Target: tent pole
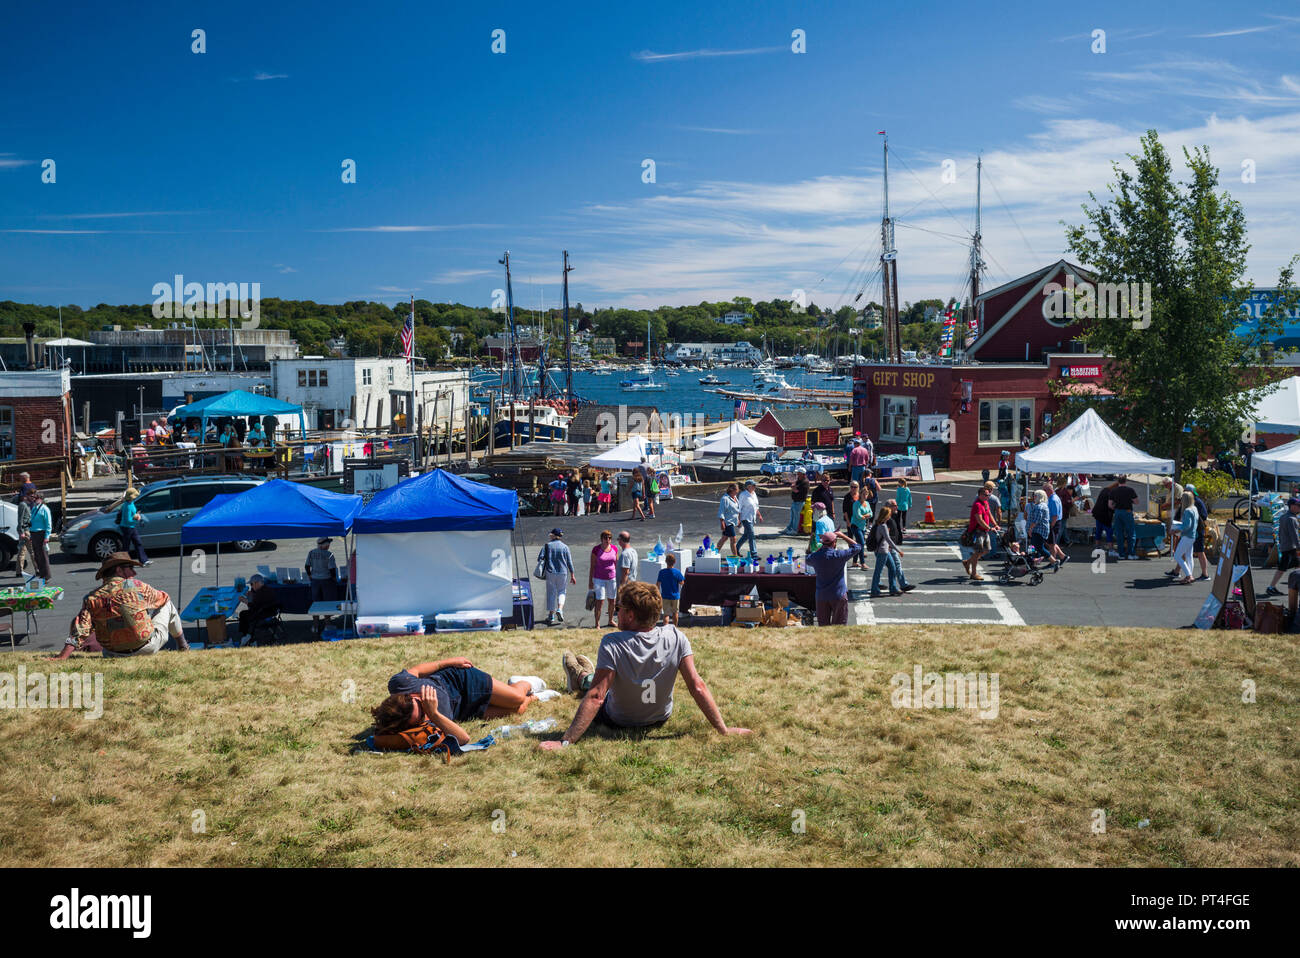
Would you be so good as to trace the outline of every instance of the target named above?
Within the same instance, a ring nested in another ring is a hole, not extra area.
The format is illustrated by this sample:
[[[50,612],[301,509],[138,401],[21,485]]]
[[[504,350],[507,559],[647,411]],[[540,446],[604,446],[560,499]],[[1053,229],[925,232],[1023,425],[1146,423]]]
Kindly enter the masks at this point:
[[[176,600],[178,611],[183,609],[185,605],[181,604],[183,585],[183,576],[185,561],[184,563],[185,556],[183,536],[179,552],[180,558],[178,573],[178,582]],[[182,620],[181,624],[182,632],[182,636],[184,633],[184,621]]]

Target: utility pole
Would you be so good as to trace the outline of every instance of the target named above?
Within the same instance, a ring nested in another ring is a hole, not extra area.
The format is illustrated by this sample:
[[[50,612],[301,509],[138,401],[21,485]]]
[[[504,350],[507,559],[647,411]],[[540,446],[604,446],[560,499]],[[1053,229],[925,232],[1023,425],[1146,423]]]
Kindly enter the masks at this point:
[[[985,265],[981,257],[982,236],[981,231],[982,155],[977,160],[977,199],[975,228],[971,252],[970,303],[967,319],[967,329],[964,335],[969,335],[973,329],[978,336],[979,328],[977,312],[979,307],[977,302],[980,292],[980,274]]]

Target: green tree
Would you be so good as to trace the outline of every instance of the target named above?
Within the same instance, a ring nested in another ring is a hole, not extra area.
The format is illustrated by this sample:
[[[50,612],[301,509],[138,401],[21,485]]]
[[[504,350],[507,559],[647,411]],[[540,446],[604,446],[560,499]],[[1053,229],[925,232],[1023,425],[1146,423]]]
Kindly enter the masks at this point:
[[[1082,320],[1088,345],[1112,357],[1109,384],[1120,398],[1107,404],[1102,414],[1122,435],[1149,452],[1174,459],[1176,481],[1186,458],[1194,466],[1196,453],[1207,443],[1217,449],[1237,436],[1257,403],[1276,383],[1244,383],[1242,371],[1259,363],[1263,336],[1280,328],[1283,313],[1297,302],[1297,292],[1291,285],[1295,259],[1280,270],[1278,301],[1267,311],[1257,336],[1247,339],[1236,334],[1241,308],[1253,285],[1245,279],[1246,223],[1240,204],[1226,192],[1218,192],[1219,176],[1206,147],[1183,152],[1191,177],[1184,185],[1174,182],[1170,160],[1153,129],[1140,140],[1141,155],[1131,154],[1132,172],[1115,163],[1111,200],[1083,206],[1088,225],[1067,226],[1068,249],[1105,284],[1141,284],[1143,304],[1130,301],[1129,315],[1099,317],[1093,314],[1113,311],[1113,305],[1086,294],[1075,297],[1073,314]]]

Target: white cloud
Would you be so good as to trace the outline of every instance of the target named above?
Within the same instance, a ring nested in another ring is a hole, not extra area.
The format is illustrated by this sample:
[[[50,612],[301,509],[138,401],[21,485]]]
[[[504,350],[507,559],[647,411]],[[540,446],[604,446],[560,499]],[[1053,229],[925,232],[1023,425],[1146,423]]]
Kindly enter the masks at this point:
[[[771,47],[728,50],[701,49],[671,53],[657,53],[653,51],[645,50],[633,54],[634,58],[643,62],[659,62],[710,57],[739,56],[783,52],[788,48],[781,46]]]
[[[263,72],[259,72],[253,75],[253,80],[258,81],[264,81],[288,78],[289,75],[285,74],[274,74]]]

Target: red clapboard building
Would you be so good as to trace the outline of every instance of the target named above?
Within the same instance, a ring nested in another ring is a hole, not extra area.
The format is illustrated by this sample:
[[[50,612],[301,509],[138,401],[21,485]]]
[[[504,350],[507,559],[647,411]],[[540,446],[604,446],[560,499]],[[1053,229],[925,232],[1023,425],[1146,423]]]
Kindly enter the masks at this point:
[[[9,371],[0,376],[0,485],[12,485],[18,471],[28,471],[37,483],[57,478],[70,461],[72,413],[70,373],[66,370]]]
[[[1001,450],[1018,451],[1026,428],[1035,442],[1052,430],[1051,421],[1060,404],[1048,383],[1063,379],[1066,391],[1108,394],[1104,387],[1107,360],[1102,355],[1082,353],[1077,321],[1051,318],[1045,306],[1050,282],[1064,285],[1069,274],[1078,282],[1092,280],[1086,271],[1062,260],[982,294],[977,301],[978,333],[960,362],[937,364],[873,364],[855,367],[853,396],[854,428],[873,439],[878,454],[904,453],[910,445],[932,456],[936,466],[958,470],[995,469]],[[946,419],[951,424],[941,433],[933,427]],[[945,433],[947,442],[933,437]]]
[[[823,407],[794,408],[769,409],[754,427],[756,431],[772,437],[777,447],[794,448],[838,447],[840,423]]]

